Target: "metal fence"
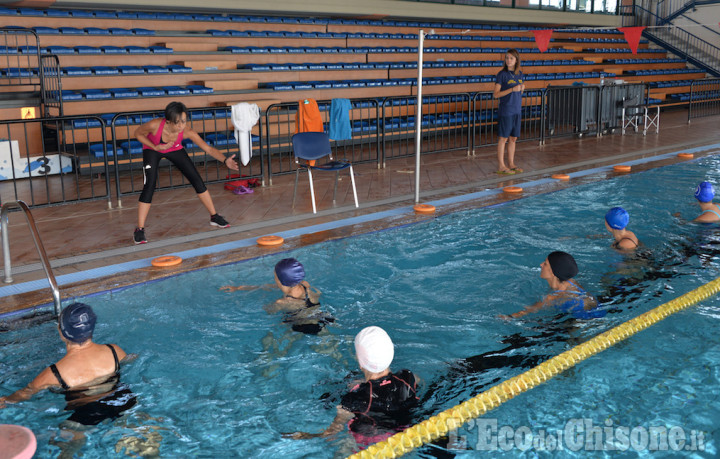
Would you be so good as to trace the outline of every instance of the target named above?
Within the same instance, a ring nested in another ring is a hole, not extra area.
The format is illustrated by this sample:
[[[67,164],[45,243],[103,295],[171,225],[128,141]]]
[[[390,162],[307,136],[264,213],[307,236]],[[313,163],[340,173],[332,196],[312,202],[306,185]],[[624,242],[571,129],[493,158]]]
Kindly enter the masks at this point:
[[[492,92],[474,93],[472,100],[471,116],[473,125],[471,139],[471,151],[474,155],[476,148],[496,144],[498,140],[497,132],[498,100],[494,98]],[[520,141],[537,140],[542,139],[544,109],[543,91],[529,90],[522,95],[521,130]]]
[[[33,207],[42,207],[73,202],[103,199],[107,200],[108,207],[112,207],[111,200],[110,183],[108,179],[108,163],[106,153],[101,152],[97,174],[85,175],[80,167],[81,161],[87,154],[87,140],[91,135],[90,125],[101,125],[103,121],[99,116],[81,116],[44,118],[4,121],[0,122],[0,183],[0,200],[5,201],[23,201]],[[105,131],[100,131],[100,142],[105,143]]]
[[[188,109],[188,127],[199,134],[210,146],[215,148],[228,157],[234,155],[240,167],[240,172],[231,171],[213,157],[207,154],[197,145],[185,138],[182,143],[201,175],[205,183],[216,183],[239,178],[257,178],[262,180],[264,176],[264,164],[262,158],[262,137],[259,131],[252,133],[253,146],[251,159],[245,167],[240,162],[239,146],[235,138],[230,107]],[[155,118],[160,118],[164,116],[163,112],[149,111],[125,112],[117,114],[110,120],[108,136],[113,140],[110,144],[101,144],[95,148],[104,150],[110,159],[110,168],[114,173],[118,205],[122,206],[122,196],[141,193],[144,184],[142,144],[135,139],[134,131],[142,124]],[[171,189],[191,186],[185,177],[167,161],[160,162],[162,169],[158,178],[158,190]],[[94,173],[101,164],[91,161],[85,165],[88,173]]]
[[[463,150],[470,154],[470,137],[472,122],[470,111],[472,95],[465,93],[426,96],[422,98],[422,117],[420,124],[422,135],[421,152],[427,154],[443,151]],[[415,149],[417,98],[402,97],[389,97],[382,101],[382,165],[384,168],[387,160],[415,155]]]
[[[705,79],[707,80],[696,81],[692,82],[689,97],[688,123],[691,119],[720,114],[720,79]]]
[[[352,133],[352,140],[333,141],[333,153],[336,158],[349,160],[354,163],[380,162],[381,117],[380,110],[380,103],[375,99],[352,99],[349,116]],[[292,137],[295,133],[296,116],[299,104],[294,102],[269,105],[261,119],[263,138],[264,152],[267,162],[268,180],[271,185],[273,176],[286,174],[295,172],[295,163],[292,148]],[[318,104],[324,125],[328,126],[329,116],[330,100],[319,100]]]

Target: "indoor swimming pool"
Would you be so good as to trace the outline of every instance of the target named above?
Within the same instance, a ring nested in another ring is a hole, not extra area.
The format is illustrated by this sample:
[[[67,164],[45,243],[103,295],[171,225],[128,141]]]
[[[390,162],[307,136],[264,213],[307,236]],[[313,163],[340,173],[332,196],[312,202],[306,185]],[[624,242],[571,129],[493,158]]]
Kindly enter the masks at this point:
[[[720,157],[706,158],[529,197],[494,206],[457,212],[415,224],[318,244],[79,299],[93,306],[99,318],[93,341],[115,343],[139,357],[123,367],[122,379],[137,396],[137,405],[116,422],[104,422],[88,433],[81,457],[100,458],[158,450],[161,457],[334,457],[355,452],[347,430],[331,439],[293,440],[280,436],[287,431],[319,432],[332,422],[337,404],[359,372],[351,343],[355,334],[368,325],[383,326],[396,344],[393,370],[408,368],[421,377],[417,422],[448,408],[571,347],[720,276],[720,226],[688,223],[700,213],[692,192],[703,179],[720,186]],[[580,457],[639,456],[676,457],[679,451],[645,442],[641,432],[663,427],[684,434],[683,454],[715,458],[720,420],[720,312],[720,298],[712,298],[675,315],[584,362],[463,427],[446,442],[416,450],[411,457],[431,457],[444,447],[461,457],[477,457],[477,450],[493,450],[492,457]],[[304,263],[309,283],[322,291],[321,306],[336,318],[320,335],[294,333],[279,314],[267,314],[262,307],[282,296],[277,288],[225,293],[221,286],[272,284],[274,263],[291,255]],[[550,291],[540,275],[540,263],[555,249],[572,253],[581,269],[575,280],[598,298],[605,317],[580,321],[552,309],[509,321],[498,318],[536,302]],[[54,322],[0,333],[0,395],[16,391],[65,353]],[[60,423],[68,417],[62,396],[45,391],[28,401],[0,410],[0,422],[29,426],[38,437],[38,457],[56,457],[66,441],[60,434]],[[610,207],[623,206],[630,214],[629,227],[643,243],[637,254],[627,256],[613,249],[602,218]],[[498,440],[518,432],[546,439],[536,445]],[[606,428],[588,442],[577,426]],[[575,434],[559,451],[557,431]],[[622,440],[624,428],[638,438]]]

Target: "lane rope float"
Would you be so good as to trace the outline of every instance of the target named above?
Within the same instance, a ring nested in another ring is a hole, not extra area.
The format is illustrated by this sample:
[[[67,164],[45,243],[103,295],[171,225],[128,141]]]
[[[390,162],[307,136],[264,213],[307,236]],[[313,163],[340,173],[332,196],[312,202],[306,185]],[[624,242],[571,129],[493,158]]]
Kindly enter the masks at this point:
[[[436,439],[461,426],[471,419],[477,418],[507,401],[545,382],[582,361],[622,341],[679,311],[683,310],[720,292],[720,277],[671,301],[629,320],[566,351],[515,377],[511,378],[464,402],[392,436],[386,440],[375,444],[349,457],[352,458],[392,458],[400,456]]]

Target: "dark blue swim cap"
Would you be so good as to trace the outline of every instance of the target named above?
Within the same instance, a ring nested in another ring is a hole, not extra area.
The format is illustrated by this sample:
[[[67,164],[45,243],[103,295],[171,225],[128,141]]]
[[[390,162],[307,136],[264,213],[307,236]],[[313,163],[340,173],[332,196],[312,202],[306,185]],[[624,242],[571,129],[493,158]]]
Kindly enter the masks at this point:
[[[629,216],[628,212],[621,207],[613,207],[606,213],[605,218],[608,225],[612,228],[618,230],[624,229],[628,224],[629,220]]]
[[[714,188],[710,182],[704,181],[699,184],[696,188],[694,195],[698,201],[705,203],[713,201],[714,195]]]
[[[68,340],[75,343],[81,343],[91,338],[95,327],[97,317],[90,306],[82,303],[73,303],[61,311],[59,318],[59,323],[61,334]]]
[[[297,285],[305,279],[305,272],[302,264],[294,258],[286,258],[278,262],[275,266],[275,274],[277,275],[278,279],[283,286],[290,287]]]
[[[547,258],[553,273],[561,282],[575,277],[578,272],[578,267],[573,257],[568,253],[560,251],[556,251],[549,254]]]

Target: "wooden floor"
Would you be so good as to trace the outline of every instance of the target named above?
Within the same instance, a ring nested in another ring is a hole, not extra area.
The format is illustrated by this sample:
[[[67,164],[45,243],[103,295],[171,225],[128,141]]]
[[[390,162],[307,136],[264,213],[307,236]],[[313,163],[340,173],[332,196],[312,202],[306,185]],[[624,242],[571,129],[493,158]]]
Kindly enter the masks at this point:
[[[270,234],[395,208],[406,208],[414,203],[414,157],[390,160],[385,169],[378,169],[376,164],[360,164],[355,167],[360,209],[353,208],[350,181],[345,177],[340,181],[336,206],[332,202],[332,180],[318,177],[316,183],[319,214],[312,215],[306,176],[301,176],[297,206],[291,206],[294,175],[276,177],[271,185],[255,189],[253,194],[235,195],[216,184],[209,187],[218,212],[230,222],[231,228],[217,229],[209,225],[209,216],[191,188],[156,192],[146,228],[148,244],[133,246],[132,235],[136,224],[137,196],[124,197],[120,208],[114,199],[110,211],[106,200],[36,209],[32,212],[56,276],[129,261],[145,259],[184,250]],[[482,148],[469,158],[465,152],[450,152],[422,156],[421,188],[424,201],[525,182],[560,172],[569,172],[682,150],[688,148],[720,143],[717,116],[697,119],[688,125],[686,110],[662,113],[660,134],[630,133],[624,136],[618,133],[579,139],[572,137],[551,139],[542,147],[535,141],[519,142],[515,162],[526,171],[510,178],[497,176],[496,151],[494,147]],[[12,212],[9,219],[9,232],[14,284],[45,278],[25,219],[21,213]],[[42,300],[28,300],[26,296],[4,297],[0,313],[32,303],[41,304]],[[46,303],[52,300],[48,290],[35,292]],[[324,238],[310,235],[303,240],[315,242]],[[71,294],[61,287],[63,300]],[[248,252],[247,256],[256,256],[257,252]]]

